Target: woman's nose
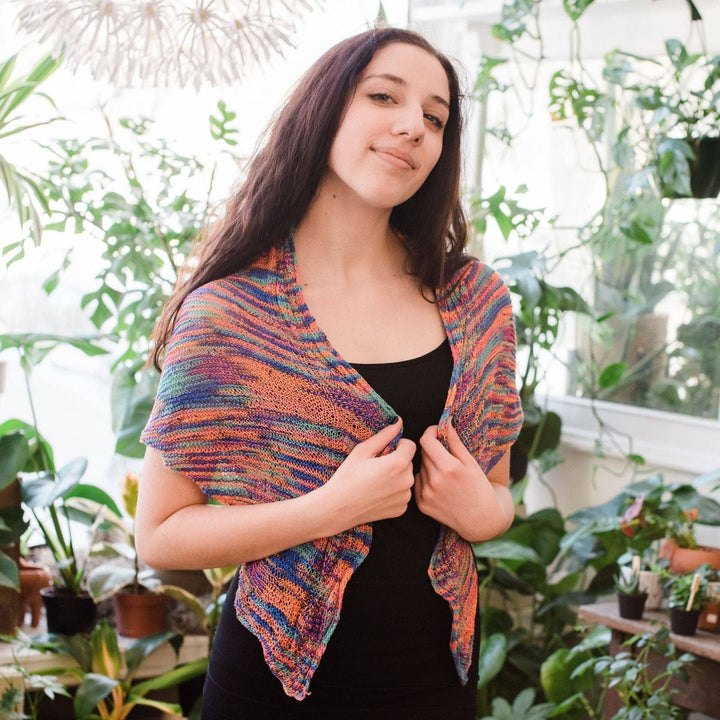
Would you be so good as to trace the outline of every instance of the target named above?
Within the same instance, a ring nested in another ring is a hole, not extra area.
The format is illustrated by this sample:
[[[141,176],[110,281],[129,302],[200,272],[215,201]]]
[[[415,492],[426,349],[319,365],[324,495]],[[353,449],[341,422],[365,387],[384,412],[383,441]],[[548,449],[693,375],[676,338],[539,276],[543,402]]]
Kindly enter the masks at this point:
[[[406,135],[413,143],[417,144],[421,142],[424,136],[425,132],[424,116],[422,108],[408,107],[400,110],[400,115],[395,118],[394,133],[398,135]]]

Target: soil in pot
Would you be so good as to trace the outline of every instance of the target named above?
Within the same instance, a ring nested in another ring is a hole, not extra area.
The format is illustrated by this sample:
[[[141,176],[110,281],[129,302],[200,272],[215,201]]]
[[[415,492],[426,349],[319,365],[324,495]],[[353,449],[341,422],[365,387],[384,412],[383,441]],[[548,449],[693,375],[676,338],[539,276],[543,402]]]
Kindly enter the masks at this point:
[[[113,596],[117,629],[120,634],[126,637],[138,638],[162,632],[164,628],[165,609],[167,600],[166,596],[150,593],[140,594],[120,592]]]
[[[671,607],[670,611],[671,631],[679,635],[688,636],[694,635],[696,631],[700,614],[700,610],[692,610],[688,611],[678,607]]]
[[[87,592],[76,594],[71,592],[64,588],[48,587],[40,590],[46,612],[48,632],[59,634],[70,635],[83,632],[89,632],[93,628],[96,618],[96,607],[95,603]]]
[[[634,619],[638,620],[642,618],[645,605],[648,595],[644,593],[637,595],[629,595],[622,593],[617,593],[619,613],[620,617],[627,619]]]

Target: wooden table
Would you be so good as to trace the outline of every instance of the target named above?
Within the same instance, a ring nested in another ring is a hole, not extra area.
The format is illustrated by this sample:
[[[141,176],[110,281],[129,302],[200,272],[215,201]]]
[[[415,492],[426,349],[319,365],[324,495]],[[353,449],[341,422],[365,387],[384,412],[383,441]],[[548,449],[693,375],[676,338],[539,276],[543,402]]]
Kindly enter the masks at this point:
[[[695,636],[682,636],[670,632],[670,639],[679,651],[692,653],[697,659],[687,667],[689,679],[688,684],[679,679],[670,685],[680,691],[674,696],[677,704],[690,710],[702,713],[714,718],[720,718],[720,634],[698,630]],[[603,625],[611,629],[610,655],[614,655],[621,651],[622,644],[630,637],[637,634],[657,631],[657,626],[652,620],[669,627],[669,618],[666,610],[654,611],[646,611],[642,620],[632,620],[619,618],[617,601],[581,606],[578,610],[578,618],[581,622]],[[608,693],[604,710],[608,718],[612,717],[622,706],[616,694]],[[651,659],[651,668],[655,660],[659,667],[664,669],[667,660],[659,655]]]

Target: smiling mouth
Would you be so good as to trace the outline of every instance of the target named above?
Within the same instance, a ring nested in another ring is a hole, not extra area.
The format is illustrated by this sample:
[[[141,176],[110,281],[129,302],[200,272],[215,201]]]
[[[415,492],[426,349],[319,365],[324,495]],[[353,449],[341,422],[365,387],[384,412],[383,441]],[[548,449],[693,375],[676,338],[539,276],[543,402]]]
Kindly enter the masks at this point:
[[[377,147],[379,148],[372,148],[373,151],[381,156],[388,163],[400,169],[416,169],[415,163],[412,157],[408,154],[402,151],[390,148]]]

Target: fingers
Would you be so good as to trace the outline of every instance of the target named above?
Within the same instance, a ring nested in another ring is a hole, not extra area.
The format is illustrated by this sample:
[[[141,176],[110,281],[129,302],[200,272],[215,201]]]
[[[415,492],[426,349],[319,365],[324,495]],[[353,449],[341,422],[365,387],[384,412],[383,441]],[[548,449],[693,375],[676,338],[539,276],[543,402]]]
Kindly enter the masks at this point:
[[[451,454],[462,461],[471,461],[474,465],[475,461],[472,455],[467,449],[459,436],[451,421],[448,425],[447,433],[448,447]]]
[[[375,457],[381,454],[386,448],[397,436],[402,428],[402,419],[398,418],[396,422],[387,426],[366,440],[356,445],[351,454],[354,454],[364,458],[368,458]]]

